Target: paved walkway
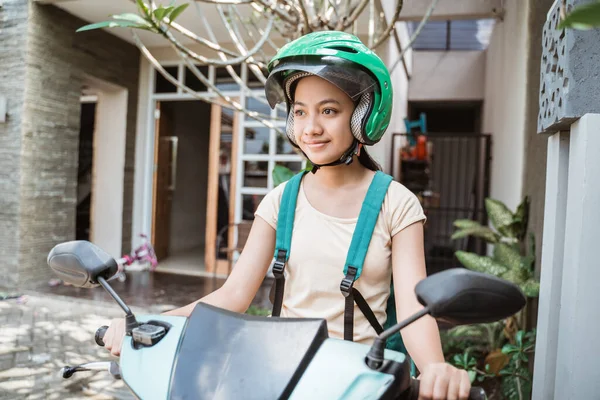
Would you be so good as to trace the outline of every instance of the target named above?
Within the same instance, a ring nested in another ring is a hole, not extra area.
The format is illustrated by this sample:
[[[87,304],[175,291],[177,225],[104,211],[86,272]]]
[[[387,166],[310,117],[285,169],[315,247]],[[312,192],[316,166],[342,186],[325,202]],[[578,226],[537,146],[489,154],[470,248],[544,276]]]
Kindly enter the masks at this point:
[[[107,372],[79,372],[69,379],[63,379],[58,371],[64,366],[93,361],[106,361],[112,358],[107,351],[97,346],[93,340],[94,334],[97,328],[108,323],[111,318],[122,316],[122,312],[114,302],[102,302],[51,295],[30,294],[24,301],[13,299],[0,301],[0,399],[61,399],[134,399],[123,382],[112,378]],[[141,312],[140,308],[133,311]]]

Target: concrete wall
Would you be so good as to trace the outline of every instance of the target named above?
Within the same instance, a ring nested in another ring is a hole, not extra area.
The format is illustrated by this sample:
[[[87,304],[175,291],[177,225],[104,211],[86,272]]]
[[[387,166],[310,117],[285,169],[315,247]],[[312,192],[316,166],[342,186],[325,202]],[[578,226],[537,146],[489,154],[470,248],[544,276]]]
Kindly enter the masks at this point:
[[[408,95],[409,101],[448,100],[456,101],[467,100],[480,100],[484,98],[485,94],[486,53],[482,51],[414,51],[413,56],[413,74],[410,81]]]
[[[19,201],[21,134],[22,111],[24,100],[25,74],[25,51],[27,36],[27,19],[29,14],[26,2],[18,0],[6,0],[0,10],[0,96],[4,96],[8,101],[7,119],[5,123],[0,123],[0,180],[0,286],[15,286],[18,281],[19,217],[20,212]]]
[[[126,152],[123,201],[123,225],[113,229],[123,230],[123,250],[129,250],[131,225],[134,148],[139,58],[139,52],[132,46],[105,32],[97,31],[76,34],[75,30],[86,23],[52,6],[44,6],[25,0],[12,0],[4,3],[0,12],[11,12],[2,21],[10,21],[12,37],[0,39],[0,43],[11,43],[11,57],[2,57],[1,63],[10,62],[9,69],[0,68],[0,87],[11,92],[11,125],[0,126],[10,136],[9,145],[1,147],[6,153],[0,162],[7,163],[6,170],[14,172],[8,176],[1,175],[0,183],[8,189],[1,198],[8,203],[1,209],[8,211],[5,219],[12,223],[12,229],[2,230],[13,236],[1,244],[2,275],[14,275],[6,282],[10,285],[32,286],[45,283],[50,276],[50,271],[46,264],[46,254],[56,243],[74,239],[77,186],[78,141],[81,89],[86,76],[92,76],[123,87],[133,94],[128,97]],[[0,140],[7,140],[3,134]]]
[[[529,37],[527,25],[528,2],[517,0],[506,0],[506,13],[503,21],[497,21],[487,50],[485,86],[485,96],[483,116],[483,131],[493,133],[491,173],[491,197],[504,202],[511,209],[515,209],[522,197],[522,184],[524,172],[525,131],[525,119],[527,72],[527,41]]]
[[[90,220],[90,240],[113,257],[121,257],[123,244],[123,231],[115,228],[123,225],[123,203],[125,163],[126,156],[127,108],[128,94],[125,88],[89,78],[89,86],[97,90],[98,96],[94,137],[93,174],[92,182]]]
[[[537,134],[537,119],[539,107],[540,73],[541,69],[542,43],[542,34],[547,12],[555,0],[530,0],[527,26],[529,30],[529,40],[527,44],[527,51],[528,59],[526,85],[527,95],[525,125],[526,130],[525,143],[524,177],[523,182],[523,195],[529,196],[531,200],[529,223],[529,229],[536,235],[536,271],[539,275],[541,264],[542,241],[545,201],[547,143],[548,136]]]
[[[391,76],[393,91],[393,107],[392,116],[389,127],[380,142],[368,149],[369,153],[382,167],[386,173],[392,173],[391,157],[392,139],[392,133],[405,131],[403,119],[406,117],[408,100],[407,95],[409,82],[407,74],[401,61],[392,72]],[[379,55],[389,68],[398,60],[399,53],[395,42],[392,38],[383,45]],[[409,35],[405,23],[398,23],[397,31],[402,45],[405,46],[409,41]],[[414,52],[410,49],[405,55],[407,66],[410,74],[412,70],[412,57]],[[386,15],[391,15],[391,12],[386,11]]]
[[[431,16],[430,20],[467,19],[493,18],[501,14],[503,4],[503,0],[440,0],[436,6]],[[405,0],[400,17],[401,20],[407,20],[420,21],[430,6],[430,2],[421,0]]]
[[[176,187],[173,198],[171,218],[170,253],[172,254],[205,245],[206,213],[207,200],[209,135],[210,105],[204,102],[195,101],[171,102],[164,103],[173,110],[173,134],[179,138],[178,149]]]

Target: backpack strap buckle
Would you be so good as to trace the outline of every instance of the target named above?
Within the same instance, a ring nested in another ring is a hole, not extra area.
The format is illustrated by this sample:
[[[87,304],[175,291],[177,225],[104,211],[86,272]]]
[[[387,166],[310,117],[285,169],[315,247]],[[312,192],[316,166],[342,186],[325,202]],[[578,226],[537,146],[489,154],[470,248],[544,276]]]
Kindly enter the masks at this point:
[[[272,272],[275,278],[279,279],[283,277],[284,270],[285,268],[287,251],[285,250],[278,250],[277,255],[274,259],[273,261],[272,268]]]
[[[348,297],[350,295],[357,273],[357,268],[350,266],[348,266],[347,273],[343,279],[342,280],[340,285],[340,289],[344,297]]]

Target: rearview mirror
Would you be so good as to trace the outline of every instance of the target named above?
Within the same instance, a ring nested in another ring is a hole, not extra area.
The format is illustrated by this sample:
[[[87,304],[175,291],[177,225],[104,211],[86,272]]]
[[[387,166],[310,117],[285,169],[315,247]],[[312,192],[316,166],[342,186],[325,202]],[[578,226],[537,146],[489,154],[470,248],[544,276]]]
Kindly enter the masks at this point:
[[[419,302],[429,309],[429,314],[437,319],[442,320],[454,325],[458,325],[493,322],[513,315],[525,306],[526,299],[519,287],[512,283],[489,274],[476,272],[461,268],[447,270],[430,276],[417,284],[415,290]]]
[[[50,252],[47,259],[47,263],[57,276],[62,280],[75,286],[87,288],[98,286],[98,277],[102,277],[107,280],[118,271],[118,266],[115,260],[111,256],[95,245],[87,241],[71,241],[56,245]]]

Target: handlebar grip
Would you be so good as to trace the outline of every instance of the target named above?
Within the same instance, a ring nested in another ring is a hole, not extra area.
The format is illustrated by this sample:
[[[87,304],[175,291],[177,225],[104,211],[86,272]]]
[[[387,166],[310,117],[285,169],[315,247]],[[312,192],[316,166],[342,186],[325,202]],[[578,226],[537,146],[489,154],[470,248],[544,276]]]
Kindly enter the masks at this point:
[[[469,395],[468,400],[487,400],[487,396],[483,388],[479,387],[471,387]],[[408,395],[406,398],[408,400],[418,400],[419,395],[419,391],[420,381],[417,379],[411,379],[411,384]]]
[[[105,344],[103,340],[104,336],[106,332],[109,327],[107,326],[102,326],[96,331],[94,339],[97,345],[101,347],[104,347]]]

